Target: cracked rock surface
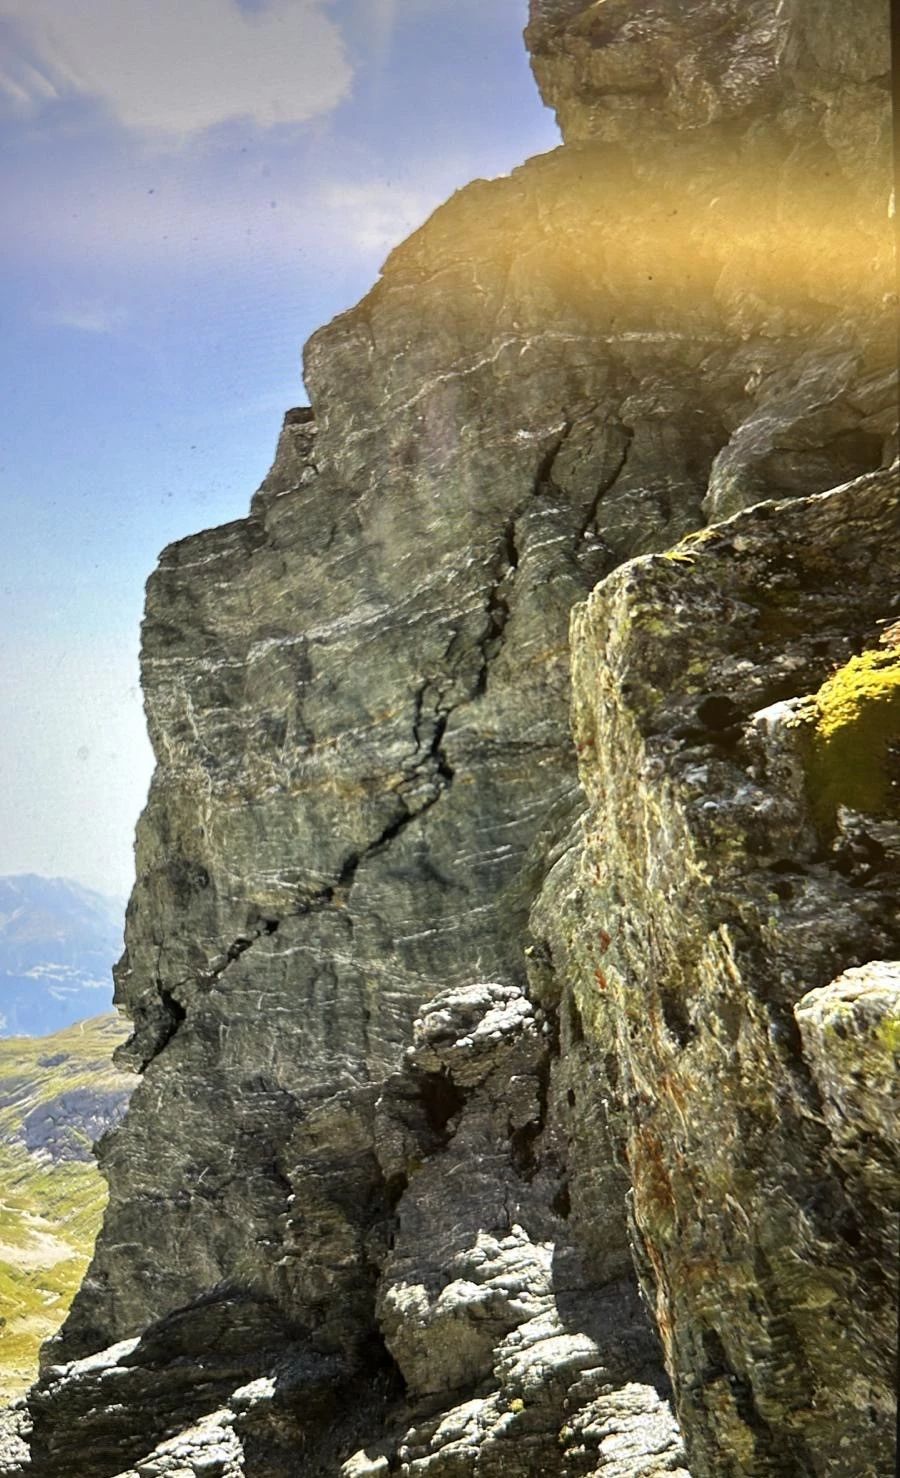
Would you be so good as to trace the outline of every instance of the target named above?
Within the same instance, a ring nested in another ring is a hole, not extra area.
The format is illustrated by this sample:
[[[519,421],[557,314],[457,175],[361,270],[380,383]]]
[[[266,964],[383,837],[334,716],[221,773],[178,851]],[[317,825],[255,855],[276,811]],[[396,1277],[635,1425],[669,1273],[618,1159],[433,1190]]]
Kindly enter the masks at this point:
[[[750,1367],[792,1370],[794,1284],[767,1243],[750,1274],[730,1247],[741,1214],[696,1189],[714,1169],[724,1198],[732,1143],[828,1156],[866,1196],[878,1190],[846,1111],[878,1119],[878,1103],[831,1070],[823,1045],[838,1005],[815,994],[842,975],[850,1061],[883,997],[844,972],[892,955],[874,858],[894,844],[850,803],[837,818],[839,866],[819,854],[796,788],[802,764],[791,723],[771,707],[812,693],[888,608],[880,593],[893,506],[883,474],[895,423],[886,16],[847,24],[845,7],[721,0],[533,0],[529,37],[539,83],[560,114],[567,142],[501,180],[474,182],[393,253],[371,294],[312,338],[304,360],[311,405],[288,412],[273,466],[244,519],[171,545],[148,586],[141,669],[157,768],[137,839],[137,875],[116,991],[135,1028],[124,1057],[142,1073],[124,1124],[100,1145],[111,1198],[92,1267],[29,1399],[34,1478],[236,1472],[251,1478],[363,1478],[369,1474],[647,1478],[687,1472],[654,1335],[636,1292],[634,1251],[676,1392],[695,1478],[811,1471],[834,1436],[830,1398],[792,1384],[790,1443],[767,1405],[765,1448],[751,1404],[781,1401]],[[677,921],[640,870],[652,832],[670,889],[691,888],[683,919],[707,918],[692,849],[711,847],[726,880],[752,863],[747,937],[774,918],[760,958],[776,960],[771,1010],[729,975],[720,1073],[696,1079],[709,1122],[730,1126],[712,1155],[682,1127],[670,1035],[690,1063],[693,967],[714,976],[732,945]],[[733,1074],[782,1074],[801,1034],[810,1070],[785,1088],[791,1120],[758,1123]],[[571,659],[577,666],[576,725],[592,819],[624,797],[616,869],[577,829],[584,806],[569,725]],[[594,1008],[616,937],[608,912],[625,918],[635,1038]],[[732,1263],[741,1269],[735,1331],[699,1319],[696,1301]],[[745,1015],[773,1029],[737,1071]],[[809,1234],[789,1185],[775,1234]],[[763,498],[780,500],[715,527],[709,546],[679,540]],[[596,589],[570,657],[569,613]],[[739,742],[763,778],[732,775]],[[684,1141],[684,1193],[665,1190]],[[863,1317],[847,1337],[862,1359]],[[855,492],[813,497],[853,478]],[[862,893],[845,871],[868,867]]]
[[[133,1478],[200,1475],[275,1474],[326,1473],[352,1478],[382,1472],[412,1476],[558,1474],[573,1478],[600,1470],[614,1478],[688,1478],[658,1347],[626,1261],[613,1278],[575,1244],[559,1194],[562,1169],[551,1105],[564,1092],[554,1020],[517,987],[483,982],[442,993],[419,1012],[402,1065],[375,1094],[367,1088],[346,1090],[311,1113],[290,1142],[295,1211],[283,1241],[284,1261],[296,1263],[296,1288],[327,1303],[330,1316],[312,1343],[257,1302],[221,1292],[96,1355],[49,1368],[31,1403],[38,1429],[51,1412],[57,1440],[34,1452],[39,1472],[62,1471],[71,1460],[70,1432],[87,1431],[92,1445],[79,1470]],[[346,1352],[361,1317],[360,1264],[382,1267],[374,1293],[378,1325],[392,1360],[372,1349],[353,1369]],[[359,1235],[360,1202],[390,1187],[397,1215]],[[148,1450],[148,1416],[165,1435]]]
[[[900,478],[894,469],[803,502],[761,505],[613,574],[574,615],[574,725],[590,810],[570,851],[552,871],[531,921],[550,959],[543,999],[577,1021],[594,1048],[593,1091],[606,1102],[609,1127],[630,1179],[630,1222],[635,1258],[661,1334],[693,1473],[711,1478],[804,1474],[876,1478],[894,1463],[898,1208],[899,854],[881,845],[898,821],[897,744],[869,739],[862,716],[891,690],[867,692],[855,714],[854,767],[886,770],[886,801],[877,815],[818,810],[812,762],[828,674],[855,670],[852,654],[880,648],[889,672],[899,587]]]

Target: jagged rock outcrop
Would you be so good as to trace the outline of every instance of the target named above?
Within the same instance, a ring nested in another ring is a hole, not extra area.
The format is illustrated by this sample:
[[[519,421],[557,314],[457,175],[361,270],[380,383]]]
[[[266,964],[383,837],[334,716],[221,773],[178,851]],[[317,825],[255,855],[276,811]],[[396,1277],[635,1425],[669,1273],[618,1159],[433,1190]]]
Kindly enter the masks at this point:
[[[835,6],[787,6],[534,0],[530,35],[537,73],[570,141],[511,175],[463,190],[392,256],[371,295],[312,339],[305,358],[312,408],[288,414],[274,466],[245,519],[167,549],[148,589],[142,668],[157,770],[143,820],[118,996],[135,1023],[130,1057],[143,1071],[124,1126],[101,1147],[111,1201],[91,1271],[31,1398],[33,1466],[45,1478],[120,1474],[373,1475],[652,1478],[687,1471],[653,1331],[639,1305],[631,1262],[634,1249],[675,1389],[694,1478],[869,1471],[850,1453],[828,1468],[841,1426],[831,1393],[874,1328],[861,1295],[844,1350],[796,1381],[795,1307],[830,1307],[806,1257],[843,1309],[851,1275],[820,1273],[856,1187],[879,1211],[893,1171],[871,1169],[862,1137],[884,1127],[880,1079],[866,1092],[823,1049],[841,1000],[853,1016],[843,1058],[864,1052],[891,976],[824,989],[845,969],[890,954],[891,930],[873,918],[883,871],[855,883],[812,837],[784,724],[761,709],[810,693],[894,611],[883,548],[894,483],[880,474],[894,428],[886,16],[859,40]],[[794,1281],[744,1224],[793,1165],[771,1233],[812,1238]],[[591,820],[585,836],[569,721],[569,612],[602,580],[576,630],[576,722]],[[724,1038],[693,1037],[694,969],[725,1010]],[[863,503],[883,538],[858,537],[843,567],[838,539]],[[683,536],[764,497],[795,500],[750,511],[693,545]],[[742,1278],[729,1324],[698,1307],[722,1300],[730,1268]],[[855,810],[840,835],[865,852],[874,822]],[[615,840],[615,877],[594,834],[601,811]],[[812,1166],[823,1179],[826,1210],[805,1207]],[[808,881],[757,870],[798,858]],[[648,736],[658,706],[668,716],[655,751]],[[741,743],[757,779],[733,776]],[[809,496],[864,476],[829,502]],[[709,934],[720,870],[724,912]],[[678,1118],[696,1092],[696,1131]],[[781,1084],[785,1122],[768,1111]]]
[[[329,1324],[312,1345],[302,1330],[278,1323],[275,1306],[225,1293],[161,1321],[152,1333],[51,1371],[30,1405],[40,1431],[49,1412],[55,1444],[40,1455],[50,1472],[71,1462],[70,1431],[90,1429],[96,1472],[128,1455],[141,1478],[177,1472],[329,1472],[351,1478],[370,1473],[529,1475],[535,1473],[588,1474],[602,1461],[612,1478],[685,1477],[682,1446],[667,1401],[667,1380],[617,1234],[618,1267],[601,1279],[565,1232],[558,1151],[539,1154],[537,1142],[547,1106],[560,1092],[553,1020],[518,987],[479,983],[441,993],[418,1015],[402,1065],[379,1089],[347,1090],[325,1100],[300,1123],[285,1154],[296,1204],[281,1246],[309,1298],[319,1297]],[[360,1268],[364,1260],[381,1269],[374,1292],[378,1323],[395,1367],[373,1350],[351,1385],[341,1341],[352,1341],[373,1293]],[[159,1424],[183,1427],[148,1453],[145,1432],[134,1423],[142,1404]],[[397,1204],[394,1219],[369,1217],[364,1238],[359,1211],[382,1195],[386,1184]]]
[[[712,520],[766,497],[818,492],[880,462],[884,437],[895,426],[892,243],[887,217],[891,189],[888,19],[880,0],[865,0],[850,14],[839,6],[799,0],[598,0],[534,0],[528,35],[536,77],[570,144],[594,158],[627,158],[630,184],[648,211],[627,243],[682,328],[699,329],[687,305],[710,252],[717,266],[709,287],[725,329],[726,354],[704,361],[704,401],[714,386],[737,380],[748,400],[724,416],[727,434],[717,454],[703,505]]]
[[[819,689],[822,677],[878,643],[900,600],[900,479],[895,470],[788,505],[762,504],[659,555],[630,563],[604,582],[574,617],[575,731],[590,808],[580,842],[555,866],[534,916],[562,991],[545,999],[576,1015],[597,1049],[593,1090],[609,1102],[618,1151],[629,1170],[633,1239],[664,1344],[694,1471],[709,1474],[883,1474],[893,1464],[899,1165],[896,1084],[900,998],[900,794],[897,650],[881,647],[881,686],[859,687],[842,720],[852,731],[855,759],[823,813],[817,751],[827,706]],[[857,772],[884,777],[884,799],[871,817],[848,809]],[[892,731],[871,720],[893,708]]]

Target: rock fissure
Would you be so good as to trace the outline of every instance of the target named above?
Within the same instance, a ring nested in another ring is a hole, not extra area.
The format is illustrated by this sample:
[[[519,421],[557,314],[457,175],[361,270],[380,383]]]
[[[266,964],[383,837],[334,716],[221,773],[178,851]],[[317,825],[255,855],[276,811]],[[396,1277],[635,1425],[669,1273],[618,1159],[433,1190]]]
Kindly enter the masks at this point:
[[[554,480],[554,469],[561,453],[572,432],[573,422],[566,413],[563,422],[550,446],[541,459],[535,474],[533,489],[533,496],[537,498],[549,491],[558,495],[560,491]]]
[[[573,424],[566,415],[552,442],[540,460],[527,497],[520,502],[506,520],[491,569],[491,580],[485,604],[487,624],[479,643],[482,661],[475,679],[474,698],[480,698],[486,693],[491,664],[502,649],[507,625],[511,616],[514,585],[521,557],[518,534],[519,523],[526,512],[537,500],[561,493],[553,481],[553,469],[571,433]]]
[[[623,423],[624,441],[619,460],[611,473],[599,486],[589,506],[587,514],[577,532],[577,539],[582,540],[593,530],[596,534],[597,515],[604,497],[612,491],[619,479],[625,473],[635,434],[634,428]]]

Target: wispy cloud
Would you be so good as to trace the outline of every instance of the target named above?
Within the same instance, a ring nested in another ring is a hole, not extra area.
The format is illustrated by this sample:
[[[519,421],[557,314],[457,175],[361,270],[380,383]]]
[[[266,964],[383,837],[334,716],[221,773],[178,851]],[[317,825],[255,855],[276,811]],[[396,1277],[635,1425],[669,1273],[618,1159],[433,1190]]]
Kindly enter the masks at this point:
[[[386,64],[394,38],[398,17],[398,0],[370,0],[373,50],[373,61],[377,69],[383,68]]]
[[[375,181],[325,184],[317,193],[316,236],[320,242],[325,233],[349,255],[385,254],[423,222],[442,197],[440,186],[430,194],[423,189],[413,190]]]
[[[126,315],[123,310],[100,304],[75,304],[38,310],[35,315],[36,321],[41,325],[97,335],[109,335],[119,330],[125,325]]]
[[[67,636],[52,639],[38,628],[0,646],[0,684],[8,704],[0,730],[0,763],[5,783],[0,793],[0,872],[28,871],[76,877],[104,891],[119,893],[129,888],[133,879],[132,827],[145,795],[152,762],[143,720],[134,643],[108,637],[86,640],[75,619]]]
[[[160,142],[181,140],[236,118],[249,119],[261,127],[302,122],[332,109],[347,95],[352,75],[340,32],[326,12],[327,0],[264,0],[249,10],[230,0],[80,0],[76,5],[53,0],[0,0],[0,21],[6,22],[8,59],[0,67],[0,105],[14,112],[35,113],[54,101],[75,97],[90,98],[104,106],[121,125]]]
[[[119,273],[130,270],[201,273],[256,264],[296,263],[300,254],[350,265],[366,259],[374,272],[391,249],[420,224],[466,174],[466,166],[442,158],[414,184],[309,170],[301,182],[238,174],[224,178],[201,169],[177,169],[157,189],[149,190],[121,165],[108,171],[101,192],[92,187],[92,176],[76,169],[57,179],[51,192],[44,183],[25,179],[17,183],[18,208],[15,221],[0,244],[0,257],[40,256]],[[86,300],[73,297],[44,315],[44,321],[100,333],[122,327],[122,316],[91,296]]]

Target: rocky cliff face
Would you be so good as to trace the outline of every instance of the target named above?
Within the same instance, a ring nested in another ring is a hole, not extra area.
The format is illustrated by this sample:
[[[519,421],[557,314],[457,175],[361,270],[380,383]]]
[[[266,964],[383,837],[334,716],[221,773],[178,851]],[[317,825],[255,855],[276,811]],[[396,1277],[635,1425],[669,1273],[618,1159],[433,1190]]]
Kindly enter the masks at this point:
[[[578,844],[553,870],[534,914],[563,1004],[598,1048],[591,1091],[608,1101],[614,1138],[629,1176],[632,1241],[663,1343],[696,1473],[888,1473],[893,1457],[898,1157],[896,1095],[900,838],[900,651],[884,633],[884,612],[896,598],[900,478],[885,473],[785,507],[766,503],[613,574],[574,618],[575,728],[590,809]],[[861,779],[881,781],[880,799],[869,815],[853,809]],[[848,742],[853,767],[842,769],[838,752]],[[822,672],[837,671],[817,693]]]
[[[827,680],[896,616],[889,541],[898,515],[890,461],[894,416],[887,16],[797,5],[535,0],[528,34],[539,84],[558,111],[567,143],[502,180],[465,189],[393,255],[368,299],[313,337],[305,358],[312,409],[288,413],[276,460],[246,519],[169,548],[149,586],[142,662],[157,771],[138,837],[138,873],[117,990],[136,1027],[129,1054],[143,1074],[123,1127],[102,1146],[111,1202],[91,1270],[30,1402],[36,1472],[108,1478],[115,1474],[568,1475],[644,1478],[688,1471],[668,1402],[671,1379],[693,1476],[875,1473],[888,1445],[882,1337],[892,1187],[882,1050],[896,976],[891,900],[896,804],[888,737],[872,741],[886,778],[873,804],[816,779],[830,754]],[[570,733],[569,612],[593,590],[574,627],[576,756]]]

